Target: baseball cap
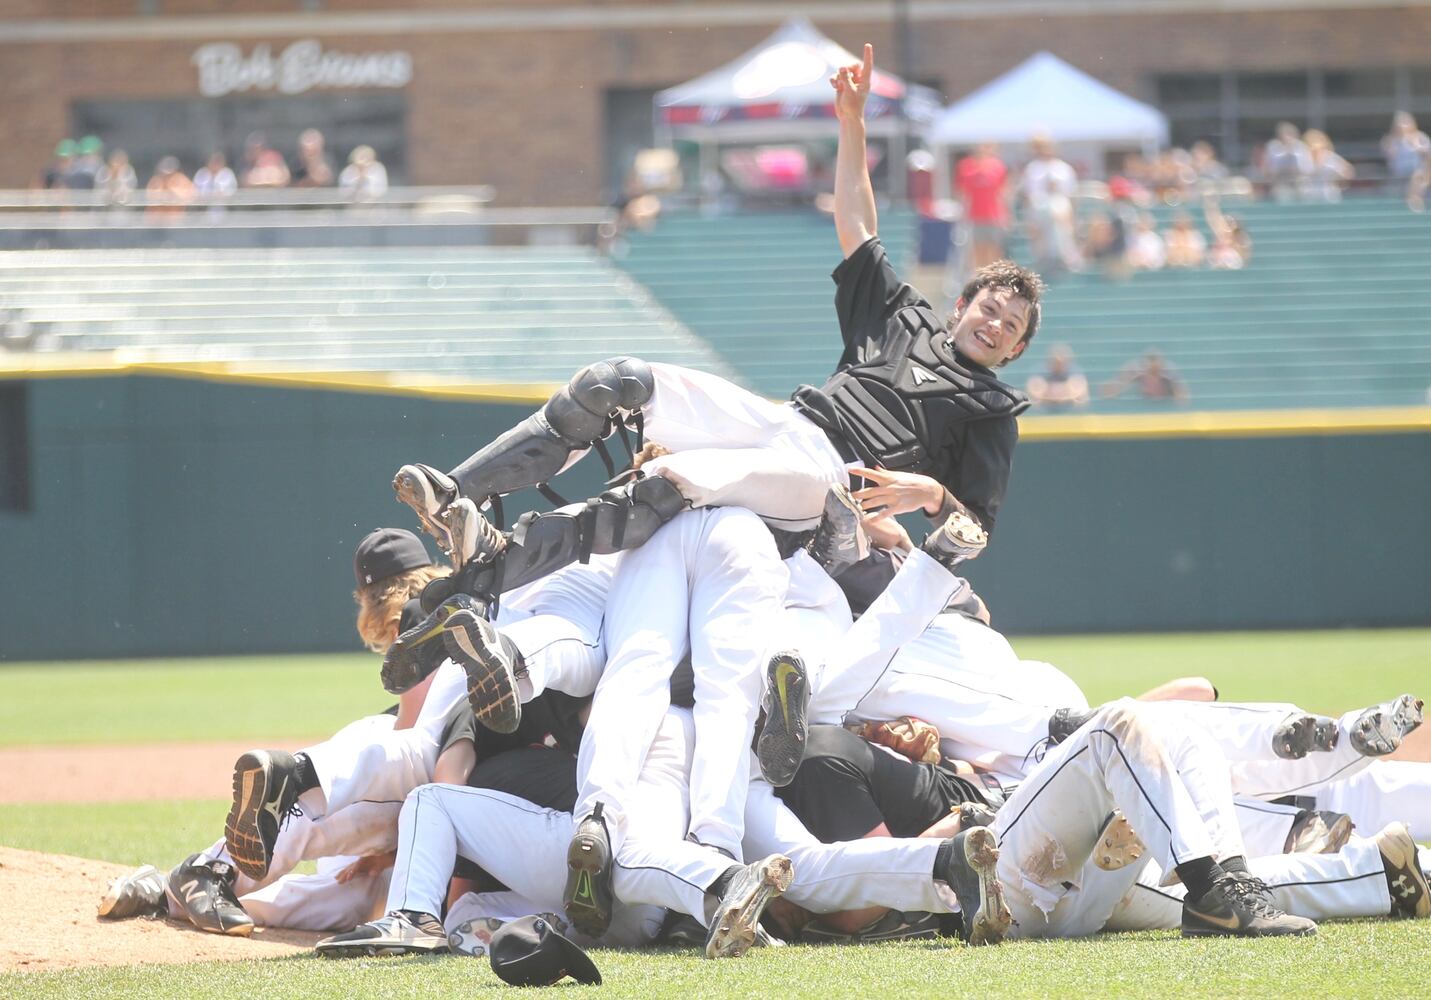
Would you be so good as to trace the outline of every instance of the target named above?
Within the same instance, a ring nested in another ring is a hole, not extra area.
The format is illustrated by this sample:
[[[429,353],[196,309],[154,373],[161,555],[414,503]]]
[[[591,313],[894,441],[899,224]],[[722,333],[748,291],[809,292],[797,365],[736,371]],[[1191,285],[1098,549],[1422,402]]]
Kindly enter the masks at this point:
[[[382,528],[370,532],[358,545],[354,559],[355,578],[359,587],[394,576],[405,571],[431,565],[432,561],[423,543],[412,532],[394,528]]]
[[[545,986],[554,984],[569,976],[583,984],[600,984],[602,980],[600,973],[588,955],[576,944],[561,934],[542,916],[528,916],[504,925],[492,935],[489,950],[489,960],[494,973],[506,983],[516,986]]]

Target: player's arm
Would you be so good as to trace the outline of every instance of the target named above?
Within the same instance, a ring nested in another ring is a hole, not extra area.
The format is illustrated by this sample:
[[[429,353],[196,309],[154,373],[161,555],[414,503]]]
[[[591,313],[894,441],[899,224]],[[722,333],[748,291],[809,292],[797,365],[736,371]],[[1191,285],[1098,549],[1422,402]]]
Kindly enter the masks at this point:
[[[877,211],[868,167],[864,110],[873,74],[873,47],[865,44],[862,63],[842,67],[831,79],[836,95],[834,107],[839,124],[839,134],[835,176],[834,219],[843,255],[847,258],[877,233]]]

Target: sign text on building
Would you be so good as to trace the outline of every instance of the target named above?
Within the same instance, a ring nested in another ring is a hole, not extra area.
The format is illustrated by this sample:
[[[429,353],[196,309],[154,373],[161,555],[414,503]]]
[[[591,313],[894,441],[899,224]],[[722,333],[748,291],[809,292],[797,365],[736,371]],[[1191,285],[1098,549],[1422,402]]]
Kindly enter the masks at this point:
[[[192,60],[199,72],[199,90],[204,96],[213,97],[250,91],[275,91],[286,94],[298,94],[315,88],[404,87],[412,79],[412,57],[405,50],[356,54],[323,49],[319,40],[307,39],[293,42],[275,56],[269,44],[258,44],[246,57],[238,45],[231,43],[215,43],[204,45],[195,51]]]

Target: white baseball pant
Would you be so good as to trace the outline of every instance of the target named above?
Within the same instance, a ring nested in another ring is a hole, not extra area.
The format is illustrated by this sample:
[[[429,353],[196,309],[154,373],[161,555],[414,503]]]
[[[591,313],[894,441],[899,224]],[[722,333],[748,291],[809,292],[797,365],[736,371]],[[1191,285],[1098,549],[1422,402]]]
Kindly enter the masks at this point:
[[[593,694],[605,662],[603,620],[610,586],[619,560],[617,555],[594,555],[588,563],[569,565],[541,579],[506,594],[500,604],[495,625],[517,645],[525,660],[526,675],[518,679],[518,695],[524,704],[550,688],[578,698]]]

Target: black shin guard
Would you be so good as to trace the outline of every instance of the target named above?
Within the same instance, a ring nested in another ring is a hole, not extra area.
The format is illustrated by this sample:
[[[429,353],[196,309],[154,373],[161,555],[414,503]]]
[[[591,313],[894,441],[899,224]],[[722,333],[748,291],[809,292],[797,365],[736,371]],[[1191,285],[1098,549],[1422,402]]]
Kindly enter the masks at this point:
[[[547,482],[564,468],[574,453],[584,450],[612,433],[613,421],[627,413],[636,412],[650,400],[654,391],[654,378],[648,364],[638,359],[618,356],[583,368],[537,412],[474,454],[450,473],[462,494],[480,505],[489,498]]]

